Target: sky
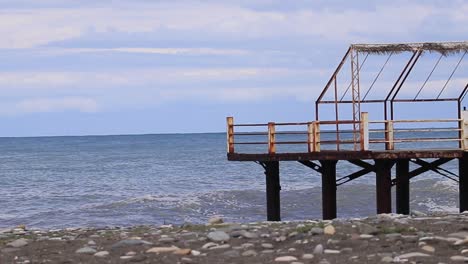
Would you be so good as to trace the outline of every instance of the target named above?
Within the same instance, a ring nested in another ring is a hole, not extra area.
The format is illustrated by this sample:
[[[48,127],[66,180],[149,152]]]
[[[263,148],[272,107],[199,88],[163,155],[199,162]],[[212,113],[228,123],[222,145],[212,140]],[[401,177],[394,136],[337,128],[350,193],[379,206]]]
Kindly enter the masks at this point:
[[[417,0],[413,1],[394,0],[388,1],[302,0],[287,1],[279,0],[180,0],[160,1],[139,0],[115,1],[85,0],[0,0],[0,137],[23,136],[80,135],[223,132],[227,116],[234,116],[236,122],[242,123],[276,121],[281,122],[306,121],[315,119],[314,102],[351,43],[384,43],[440,41],[464,41],[468,39],[468,1]],[[468,84],[468,55],[453,80],[453,86]],[[445,74],[435,74],[428,84],[437,85],[443,83]],[[415,81],[408,86],[419,87],[421,80]],[[335,115],[327,110],[324,115],[331,118]],[[381,86],[390,82],[383,76]]]

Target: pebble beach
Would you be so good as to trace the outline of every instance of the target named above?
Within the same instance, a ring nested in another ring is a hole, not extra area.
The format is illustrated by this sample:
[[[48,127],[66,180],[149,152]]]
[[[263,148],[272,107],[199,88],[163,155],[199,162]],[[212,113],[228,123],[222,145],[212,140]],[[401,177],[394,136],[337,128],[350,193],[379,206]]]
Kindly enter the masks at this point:
[[[411,216],[384,214],[363,218],[339,219],[328,221],[320,220],[281,222],[225,223],[221,217],[213,217],[205,224],[199,225],[185,224],[177,226],[173,225],[93,228],[72,228],[49,230],[30,229],[26,226],[19,226],[0,230],[0,263],[178,263],[323,263],[468,263],[468,212],[457,214],[438,214],[426,215],[415,211]]]

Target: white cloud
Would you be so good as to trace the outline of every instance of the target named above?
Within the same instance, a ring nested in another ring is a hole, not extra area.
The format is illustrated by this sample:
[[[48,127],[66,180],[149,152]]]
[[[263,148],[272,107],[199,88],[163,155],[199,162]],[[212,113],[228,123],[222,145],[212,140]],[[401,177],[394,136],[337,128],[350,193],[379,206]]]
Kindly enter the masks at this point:
[[[0,110],[0,114],[7,115],[17,114],[40,113],[60,112],[67,111],[77,111],[81,112],[90,113],[98,111],[98,105],[96,101],[91,98],[79,97],[65,97],[61,98],[32,98],[24,99],[14,103],[4,104]]]
[[[131,47],[124,48],[47,48],[43,48],[35,49],[35,52],[49,54],[56,54],[79,53],[87,53],[110,52],[128,53],[147,54],[154,54],[177,55],[246,55],[252,52],[248,50],[237,49],[233,49],[199,48],[153,48]]]
[[[397,36],[404,38],[419,33],[426,20],[440,18],[453,23],[453,27],[443,28],[444,32],[468,32],[463,22],[467,19],[465,15],[468,8],[468,4],[461,2],[457,5],[437,6],[420,2],[404,3],[405,7],[401,9],[400,2],[379,3],[375,10],[361,9],[351,9],[346,11],[315,9],[308,7],[289,12],[276,10],[262,11],[227,4],[223,5],[219,3],[180,2],[163,3],[115,5],[110,7],[52,8],[26,9],[6,9],[0,12],[0,33],[3,39],[0,43],[0,48],[30,48],[48,44],[57,41],[79,38],[89,33],[137,33],[152,34],[160,39],[172,36],[189,34],[203,40],[229,38],[242,39],[295,36],[313,36],[350,42],[348,41]]]

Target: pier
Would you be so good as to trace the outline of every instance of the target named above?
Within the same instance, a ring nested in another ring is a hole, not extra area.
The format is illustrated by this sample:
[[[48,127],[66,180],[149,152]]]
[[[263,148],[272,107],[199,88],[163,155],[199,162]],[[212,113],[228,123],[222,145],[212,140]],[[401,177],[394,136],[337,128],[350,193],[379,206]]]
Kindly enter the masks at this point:
[[[302,122],[235,123],[234,117],[227,117],[227,157],[229,161],[244,161],[255,162],[264,168],[266,179],[266,204],[268,221],[281,221],[281,213],[281,201],[280,166],[282,162],[297,162],[316,172],[321,178],[323,219],[333,219],[337,217],[337,192],[340,186],[366,175],[375,175],[376,213],[389,213],[410,214],[410,179],[431,172],[457,182],[459,187],[459,212],[468,211],[468,112],[462,106],[468,90],[468,70],[464,62],[468,49],[468,42],[445,42],[438,43],[370,44],[355,44],[350,46],[315,102],[315,120]],[[453,116],[448,118],[435,116],[412,118],[412,109],[422,106],[434,108],[438,105]],[[337,168],[343,161],[354,165],[359,169],[346,175],[338,175]],[[414,70],[418,65],[422,66],[425,76],[421,81],[408,84]],[[450,171],[443,166],[451,161],[458,161],[458,171]],[[366,62],[370,63],[371,57],[379,57],[383,60],[372,63],[365,72]],[[395,78],[390,82],[384,75],[388,67]],[[392,187],[395,191],[396,209],[392,210]],[[444,81],[431,82],[437,76],[446,76]],[[425,59],[430,61],[420,62]]]

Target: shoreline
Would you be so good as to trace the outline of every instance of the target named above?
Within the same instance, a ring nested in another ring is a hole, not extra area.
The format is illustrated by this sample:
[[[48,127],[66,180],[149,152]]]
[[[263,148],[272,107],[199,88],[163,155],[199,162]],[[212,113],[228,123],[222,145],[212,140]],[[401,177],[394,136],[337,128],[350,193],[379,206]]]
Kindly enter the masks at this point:
[[[177,226],[173,225],[93,228],[87,227],[50,230],[29,229],[24,226],[8,229],[0,229],[0,263],[99,263],[296,263],[394,263],[403,262],[426,263],[437,263],[468,262],[468,211],[461,214],[443,213],[428,215],[417,214],[412,216],[385,214],[362,218],[337,219],[328,221],[319,220],[276,222],[236,223],[223,223],[221,218],[211,218],[208,224],[188,224]]]

